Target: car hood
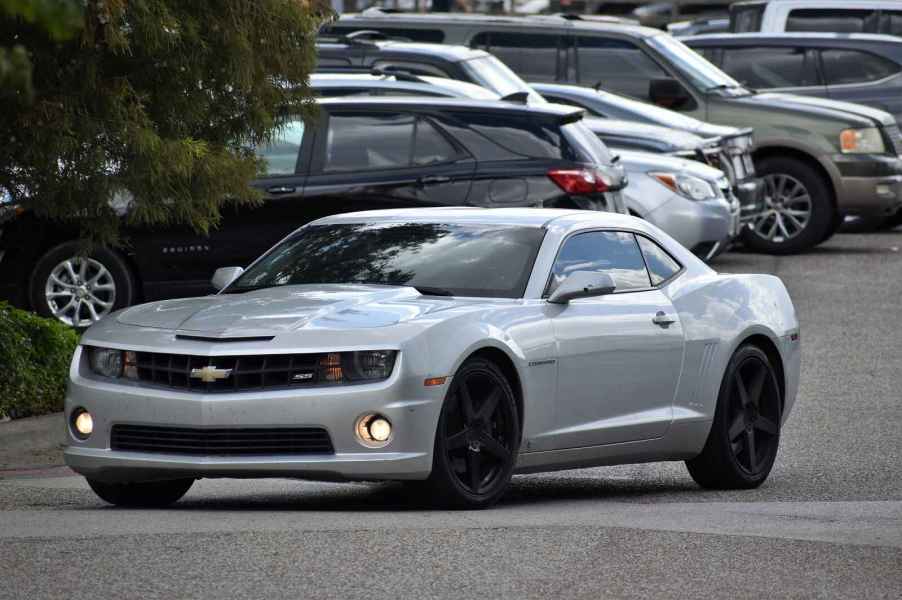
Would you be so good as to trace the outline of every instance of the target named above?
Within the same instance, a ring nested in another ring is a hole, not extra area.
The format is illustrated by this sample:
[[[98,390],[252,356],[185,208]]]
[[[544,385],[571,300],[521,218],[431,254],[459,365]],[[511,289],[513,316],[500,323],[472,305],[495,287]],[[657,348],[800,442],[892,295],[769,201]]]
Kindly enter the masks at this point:
[[[760,93],[736,99],[735,101],[750,104],[769,106],[778,106],[785,109],[793,109],[806,112],[808,114],[817,114],[827,118],[835,118],[849,121],[849,115],[853,115],[861,120],[867,120],[869,125],[877,124],[886,125],[891,125],[895,123],[894,117],[887,112],[858,104],[814,97],[774,92],[775,93]]]
[[[368,285],[331,284],[283,286],[235,294],[223,294],[204,297],[156,302],[133,307],[120,312],[116,318],[122,324],[175,331],[187,335],[222,338],[265,336],[304,329],[352,329],[386,327],[443,311],[495,301],[482,299],[424,296],[411,287]]]
[[[669,172],[684,173],[698,177],[711,182],[716,182],[725,176],[722,171],[697,161],[684,159],[660,154],[624,150],[619,152],[620,162],[629,175],[636,173],[661,172]]]
[[[592,118],[584,120],[585,124],[611,147],[618,148],[617,140],[622,140],[631,147],[638,145],[648,145],[649,149],[660,148],[666,152],[686,150],[693,150],[703,145],[704,140],[697,135],[688,132],[655,125],[610,119],[602,119]]]

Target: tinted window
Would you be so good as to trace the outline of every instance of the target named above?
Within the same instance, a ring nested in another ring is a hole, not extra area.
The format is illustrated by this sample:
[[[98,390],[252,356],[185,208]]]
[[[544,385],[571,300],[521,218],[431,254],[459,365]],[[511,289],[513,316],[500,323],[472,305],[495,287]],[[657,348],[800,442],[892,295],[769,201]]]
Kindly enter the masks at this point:
[[[303,121],[290,121],[284,126],[270,143],[261,147],[257,152],[263,160],[266,175],[288,175],[296,173],[296,166],[305,128]]]
[[[449,75],[446,71],[439,67],[434,65],[413,60],[397,61],[399,60],[380,60],[374,62],[372,66],[375,69],[380,69],[387,72],[398,71],[414,75],[429,76],[448,77]]]
[[[762,89],[819,85],[814,55],[800,48],[772,47],[759,47],[755,48],[724,48],[721,68],[745,86]]]
[[[760,30],[761,26],[761,22],[764,10],[764,5],[756,6],[734,6],[731,12],[730,25],[730,31],[735,32],[756,32]]]
[[[848,84],[875,81],[882,79],[899,72],[900,67],[894,63],[881,57],[864,52],[852,50],[823,50],[821,56],[825,78],[828,85]]]
[[[882,18],[880,32],[898,36],[902,36],[902,11],[884,11],[882,11]]]
[[[499,32],[483,32],[476,35],[471,41],[471,47],[484,49],[492,53],[525,80],[539,82],[554,82],[557,78],[558,53],[563,41],[561,36],[550,34]]]
[[[589,271],[607,273],[613,278],[617,291],[647,288],[651,285],[643,258],[634,235],[628,232],[605,232],[590,232],[576,235],[568,239],[560,251],[553,266],[548,292],[552,292],[568,275],[576,271]]]
[[[504,115],[461,115],[461,119],[469,124],[469,129],[479,135],[482,140],[503,149],[505,154],[527,157],[577,160],[577,156],[563,137],[559,128],[551,124],[543,123],[532,118]]]
[[[434,163],[450,161],[458,154],[455,149],[444,136],[432,125],[424,119],[417,119],[415,124],[414,147],[414,165],[426,165]]]
[[[384,115],[334,114],[330,116],[324,170],[332,172],[405,167],[410,164],[414,127],[414,118],[410,115]]]
[[[254,288],[286,285],[343,283],[401,285],[447,290],[455,295],[512,298],[522,296],[544,233],[543,229],[500,225],[413,223],[373,223],[369,224],[336,224],[305,227],[274,248],[227,289],[231,294]]]
[[[842,32],[877,32],[877,12],[873,10],[849,9],[797,9],[790,11],[786,24],[786,31]]]
[[[590,36],[577,36],[579,76],[579,81],[582,85],[593,86],[599,85],[603,89],[623,94],[643,100],[648,99],[649,81],[667,77],[666,72],[638,47],[628,41]]]
[[[636,236],[647,266],[649,274],[651,278],[652,285],[658,285],[674,276],[682,267],[662,248],[658,244],[643,236]]]

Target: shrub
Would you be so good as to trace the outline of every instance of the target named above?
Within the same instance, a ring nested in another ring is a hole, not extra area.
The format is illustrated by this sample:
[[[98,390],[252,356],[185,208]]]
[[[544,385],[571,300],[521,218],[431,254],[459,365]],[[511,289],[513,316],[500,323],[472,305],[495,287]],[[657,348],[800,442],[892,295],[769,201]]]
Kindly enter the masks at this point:
[[[8,415],[15,418],[42,414],[62,410],[71,358],[78,343],[78,337],[75,331],[55,320],[40,317],[28,312],[14,308],[5,303],[0,303],[0,415]]]

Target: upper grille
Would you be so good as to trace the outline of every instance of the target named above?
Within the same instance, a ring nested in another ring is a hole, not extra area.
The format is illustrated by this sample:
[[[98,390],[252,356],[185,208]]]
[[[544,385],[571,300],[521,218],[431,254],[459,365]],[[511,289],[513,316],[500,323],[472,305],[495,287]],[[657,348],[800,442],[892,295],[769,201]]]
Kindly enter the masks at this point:
[[[112,427],[110,445],[112,450],[213,456],[217,455],[278,454],[333,454],[334,450],[328,432],[321,428],[310,427],[302,428],[275,428],[201,429],[117,424]]]
[[[902,133],[898,125],[891,125],[886,127],[886,131],[891,143],[893,152],[897,155],[902,156]]]
[[[162,353],[136,352],[137,374],[140,381],[174,388],[204,392],[230,392],[313,385],[334,382],[325,378],[327,369],[321,368],[321,360],[326,354],[263,355],[257,356],[224,356],[212,357]],[[207,382],[198,376],[192,377],[192,371],[212,367],[229,372],[222,378]]]

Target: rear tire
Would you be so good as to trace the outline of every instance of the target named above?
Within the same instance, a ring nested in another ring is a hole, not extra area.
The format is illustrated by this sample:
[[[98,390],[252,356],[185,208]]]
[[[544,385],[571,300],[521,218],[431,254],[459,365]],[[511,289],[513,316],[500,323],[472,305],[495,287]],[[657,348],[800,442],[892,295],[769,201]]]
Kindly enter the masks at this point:
[[[50,249],[37,261],[29,282],[29,297],[33,310],[42,316],[56,319],[68,325],[78,328],[86,328],[110,312],[132,305],[136,297],[134,281],[129,267],[118,254],[108,248],[97,248],[87,256],[81,255],[80,243],[72,241],[60,244]]]
[[[782,400],[775,372],[766,354],[756,346],[744,345],[738,349],[728,364],[719,392],[713,423],[704,448],[698,456],[686,462],[690,475],[702,487],[712,489],[746,489],[758,487],[766,480],[774,464],[779,444]]]
[[[783,156],[772,156],[756,162],[756,172],[765,180],[765,196],[766,204],[764,213],[753,222],[753,227],[743,229],[743,242],[751,249],[772,254],[791,254],[810,249],[829,238],[842,221],[838,216],[832,200],[832,192],[828,183],[819,172],[802,160]]]
[[[158,508],[167,506],[181,499],[193,485],[194,479],[183,479],[147,482],[121,483],[110,483],[87,479],[89,485],[96,495],[106,502],[113,505],[123,507]]]
[[[519,418],[514,394],[508,381],[497,365],[484,359],[470,358],[462,365],[453,378],[444,402],[436,433],[432,471],[426,483],[431,503],[450,508],[479,509],[489,507],[500,499],[506,490],[511,478],[520,442]]]

